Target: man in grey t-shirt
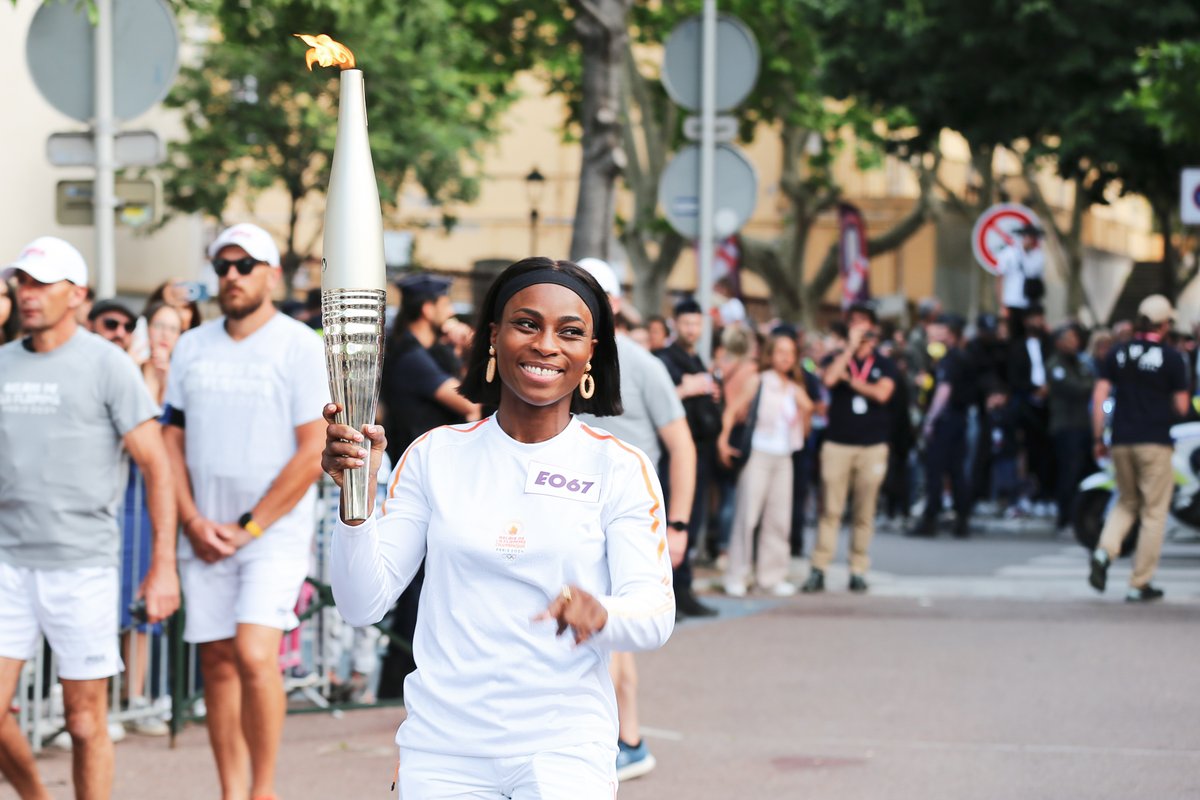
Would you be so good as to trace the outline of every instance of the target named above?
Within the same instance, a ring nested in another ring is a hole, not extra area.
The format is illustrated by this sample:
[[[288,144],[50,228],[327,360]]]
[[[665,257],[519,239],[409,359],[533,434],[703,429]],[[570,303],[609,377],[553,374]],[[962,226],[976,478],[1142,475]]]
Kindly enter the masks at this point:
[[[36,654],[39,634],[43,633],[58,658],[77,797],[104,798],[112,794],[113,750],[107,729],[107,683],[122,667],[117,648],[119,587],[118,562],[120,535],[115,513],[123,482],[122,445],[144,473],[154,539],[150,569],[141,588],[151,623],[167,618],[179,607],[179,585],[175,570],[175,509],[166,453],[155,406],[136,367],[124,352],[78,326],[75,313],[86,295],[87,267],[77,250],[62,239],[42,237],[28,245],[0,277],[17,276],[17,304],[27,338],[0,347],[0,768],[21,797],[47,797],[29,749],[10,710],[22,665]]]
[[[643,450],[657,470],[660,462],[660,439],[670,458],[669,476],[662,483],[668,488],[668,540],[673,568],[686,557],[688,526],[695,486],[696,452],[682,403],[678,397],[671,377],[662,361],[638,345],[622,331],[617,331],[617,343],[623,415],[598,420],[587,415],[579,415],[585,423],[599,426]],[[619,718],[617,770],[618,780],[627,780],[648,773],[657,763],[640,735],[637,696],[637,674],[633,654],[613,652],[610,667],[617,701]],[[611,267],[601,259],[583,258],[577,264],[592,275],[606,292],[615,314],[620,310],[622,289]],[[689,598],[676,597],[677,608],[684,614]]]

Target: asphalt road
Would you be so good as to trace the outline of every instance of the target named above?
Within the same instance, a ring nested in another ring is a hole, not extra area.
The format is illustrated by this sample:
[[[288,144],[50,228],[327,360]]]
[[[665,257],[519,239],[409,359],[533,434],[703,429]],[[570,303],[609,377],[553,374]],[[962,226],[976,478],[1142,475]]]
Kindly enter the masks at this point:
[[[968,540],[915,541],[885,534],[877,539],[871,594],[860,598],[844,591],[845,571],[831,570],[829,593],[781,600],[711,598],[724,612],[718,620],[683,623],[665,650],[640,656],[643,731],[660,764],[652,774],[621,786],[620,798],[828,798],[832,800],[904,800],[1200,798],[1200,544],[1170,544],[1159,580],[1169,593],[1165,603],[1144,608],[1121,603],[1127,565],[1114,566],[1108,594],[1099,597],[1086,586],[1083,550],[1050,535],[1017,531]],[[390,743],[401,711],[384,709],[330,716],[302,715],[288,718],[280,770],[281,798],[395,798],[389,790],[395,755]],[[163,741],[131,736],[118,746],[117,799],[216,799],[216,783],[203,728],[193,726],[170,752]],[[69,755],[53,751],[40,761],[56,797],[69,798]]]

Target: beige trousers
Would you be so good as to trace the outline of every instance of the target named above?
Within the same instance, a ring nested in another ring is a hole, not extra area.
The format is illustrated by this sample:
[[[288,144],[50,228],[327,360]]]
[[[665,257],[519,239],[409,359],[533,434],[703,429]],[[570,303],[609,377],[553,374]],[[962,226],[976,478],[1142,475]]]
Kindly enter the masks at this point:
[[[772,588],[786,579],[790,562],[790,531],[792,511],[792,457],[767,454],[753,450],[737,482],[735,511],[728,554],[726,582],[744,584],[750,572],[752,555],[754,551],[754,530],[761,523],[757,557],[756,580],[763,588]]]
[[[821,453],[821,474],[823,485],[823,506],[818,525],[817,541],[812,553],[811,567],[824,571],[831,564],[836,552],[838,535],[849,492],[853,488],[852,531],[850,543],[849,563],[851,574],[866,575],[870,565],[868,552],[875,530],[875,516],[879,491],[886,475],[888,458],[888,445],[854,446],[825,441]]]
[[[1174,484],[1174,475],[1171,460],[1173,450],[1169,445],[1153,444],[1114,446],[1111,452],[1118,494],[1118,501],[1106,521],[1102,531],[1099,545],[1113,561],[1117,558],[1124,540],[1136,520],[1141,522],[1130,586],[1138,589],[1149,583],[1158,566]]]

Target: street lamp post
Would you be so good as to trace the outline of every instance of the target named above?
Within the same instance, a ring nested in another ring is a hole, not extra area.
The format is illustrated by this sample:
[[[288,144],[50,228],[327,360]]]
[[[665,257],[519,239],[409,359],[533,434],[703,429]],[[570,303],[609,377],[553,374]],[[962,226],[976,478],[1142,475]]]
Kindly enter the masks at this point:
[[[525,178],[527,197],[530,207],[529,217],[530,221],[530,241],[529,252],[530,256],[536,256],[538,252],[538,226],[540,218],[539,207],[546,180],[535,165],[532,170]]]

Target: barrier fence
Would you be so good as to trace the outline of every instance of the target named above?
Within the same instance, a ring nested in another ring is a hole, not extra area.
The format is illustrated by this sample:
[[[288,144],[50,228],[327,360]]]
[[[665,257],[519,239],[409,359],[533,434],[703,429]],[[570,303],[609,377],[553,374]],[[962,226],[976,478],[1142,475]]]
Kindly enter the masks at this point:
[[[120,550],[121,590],[119,598],[121,656],[126,668],[109,681],[109,729],[115,741],[124,738],[126,731],[174,738],[188,722],[204,719],[205,711],[197,648],[183,641],[186,597],[180,611],[161,625],[149,626],[140,623],[129,611],[149,559],[150,528],[144,501],[144,483],[133,469],[129,485],[117,512],[123,531]],[[337,615],[327,577],[329,548],[340,497],[337,487],[326,477],[318,486],[318,512],[309,573],[295,609],[301,625],[283,636],[279,659],[290,712],[317,711],[394,704],[400,701],[376,701],[373,688],[378,679],[381,651],[388,641],[385,625],[352,629]],[[36,754],[49,745],[69,747],[56,658],[42,640],[35,657],[24,664],[13,703],[17,722]]]

